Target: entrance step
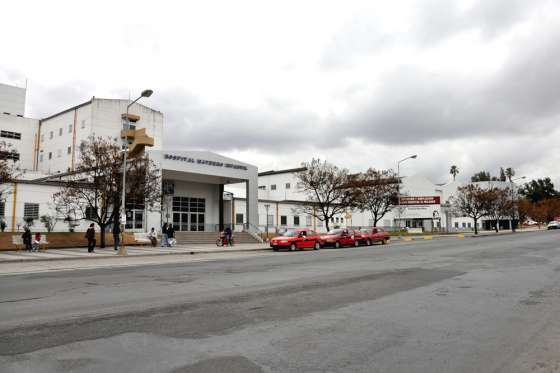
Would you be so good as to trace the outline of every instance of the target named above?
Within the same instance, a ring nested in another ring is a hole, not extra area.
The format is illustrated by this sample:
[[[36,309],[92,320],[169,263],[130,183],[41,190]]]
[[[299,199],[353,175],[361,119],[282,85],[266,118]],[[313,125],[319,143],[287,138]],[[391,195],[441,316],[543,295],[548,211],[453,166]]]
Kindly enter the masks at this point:
[[[178,244],[214,244],[219,237],[219,232],[185,232],[175,231],[175,238]],[[235,242],[240,244],[249,243],[260,243],[252,236],[246,232],[234,232],[233,234]]]

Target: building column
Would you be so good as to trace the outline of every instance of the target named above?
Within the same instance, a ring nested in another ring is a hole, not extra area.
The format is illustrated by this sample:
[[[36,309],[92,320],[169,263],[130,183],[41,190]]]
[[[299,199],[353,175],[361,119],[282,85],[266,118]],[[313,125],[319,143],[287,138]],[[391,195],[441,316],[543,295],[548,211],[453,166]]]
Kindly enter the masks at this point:
[[[219,201],[219,231],[223,231],[224,229],[224,200],[223,196],[224,192],[224,187],[223,183],[218,185]]]

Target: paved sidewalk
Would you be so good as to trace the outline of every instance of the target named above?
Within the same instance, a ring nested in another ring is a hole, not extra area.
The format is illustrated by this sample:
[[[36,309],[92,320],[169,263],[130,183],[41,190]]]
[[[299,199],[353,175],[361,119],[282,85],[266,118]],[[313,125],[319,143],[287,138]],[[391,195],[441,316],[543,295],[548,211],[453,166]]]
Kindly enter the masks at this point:
[[[127,246],[127,256],[119,256],[113,247],[97,248],[94,253],[88,253],[86,248],[49,249],[45,251],[35,252],[27,252],[23,250],[17,251],[0,251],[0,263],[11,263],[41,261],[78,260],[91,259],[89,260],[102,259],[111,259],[133,257],[162,256],[163,255],[188,255],[214,253],[245,252],[256,251],[260,251],[269,249],[267,244],[239,244],[232,247],[218,247],[214,244],[201,244],[197,245],[179,245],[171,248],[165,247],[137,246]]]

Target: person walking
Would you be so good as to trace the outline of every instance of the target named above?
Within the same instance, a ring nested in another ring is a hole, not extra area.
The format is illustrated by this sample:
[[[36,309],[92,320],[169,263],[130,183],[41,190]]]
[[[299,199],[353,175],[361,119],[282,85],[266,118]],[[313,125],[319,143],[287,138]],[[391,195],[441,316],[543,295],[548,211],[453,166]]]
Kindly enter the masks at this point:
[[[169,246],[168,239],[167,230],[168,232],[168,223],[164,223],[162,227],[162,232],[161,247],[167,247]]]
[[[88,251],[89,253],[93,253],[94,252],[95,244],[95,230],[94,225],[92,222],[86,232],[85,237],[88,241]]]
[[[120,236],[121,232],[120,225],[117,218],[115,221],[113,224],[113,230],[112,230],[114,245],[114,250],[116,251],[118,250],[121,243],[121,238]]]
[[[148,234],[148,238],[150,239],[152,246],[152,247],[156,247],[157,243],[157,234],[154,227],[153,226]]]
[[[172,224],[169,224],[168,228],[167,229],[167,246],[170,247],[175,244],[175,241],[174,236],[175,230]]]
[[[24,228],[24,232],[21,237],[22,237],[23,244],[25,245],[26,251],[31,252],[32,250],[32,235],[30,230],[27,226]]]

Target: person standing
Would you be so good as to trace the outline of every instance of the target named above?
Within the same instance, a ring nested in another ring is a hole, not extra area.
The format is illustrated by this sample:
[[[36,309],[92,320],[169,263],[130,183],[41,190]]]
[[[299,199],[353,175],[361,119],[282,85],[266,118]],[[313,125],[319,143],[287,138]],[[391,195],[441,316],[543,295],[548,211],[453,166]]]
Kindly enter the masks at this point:
[[[33,242],[32,247],[34,252],[35,251],[39,251],[41,240],[41,234],[40,232],[36,232]]]
[[[93,253],[94,252],[95,244],[95,232],[94,225],[92,222],[86,232],[85,237],[87,238],[88,242],[88,251],[89,253]]]
[[[168,232],[168,223],[164,223],[162,227],[162,232],[161,247],[165,247],[169,246],[168,239],[167,230]]]
[[[233,246],[232,235],[232,231],[230,227],[228,226],[227,226],[224,231],[225,237],[225,241],[224,245],[227,246]]]
[[[30,230],[27,226],[24,228],[24,232],[21,237],[22,237],[23,244],[25,245],[26,251],[31,252],[32,250],[32,235]]]
[[[174,244],[175,240],[174,239],[174,235],[175,231],[173,225],[171,224],[170,223],[167,229],[167,246],[170,247]]]
[[[118,221],[119,220],[115,218],[115,220],[113,224],[113,230],[112,230],[114,245],[114,249],[116,252],[119,248],[121,239],[120,235],[121,233],[120,225]]]

